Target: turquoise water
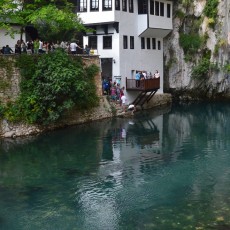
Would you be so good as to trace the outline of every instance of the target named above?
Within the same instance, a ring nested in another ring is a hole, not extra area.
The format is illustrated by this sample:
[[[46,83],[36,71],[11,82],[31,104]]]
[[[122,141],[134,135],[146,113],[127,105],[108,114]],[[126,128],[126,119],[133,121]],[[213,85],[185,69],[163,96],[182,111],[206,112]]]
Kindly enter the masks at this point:
[[[175,105],[171,108],[150,110],[137,114],[132,118],[107,120],[60,130],[33,137],[4,140],[0,144],[0,229],[15,230],[27,229],[40,230],[63,230],[67,229],[94,230],[155,229],[159,230],[188,229],[209,229],[226,230],[230,228],[230,104],[220,103],[207,104]]]

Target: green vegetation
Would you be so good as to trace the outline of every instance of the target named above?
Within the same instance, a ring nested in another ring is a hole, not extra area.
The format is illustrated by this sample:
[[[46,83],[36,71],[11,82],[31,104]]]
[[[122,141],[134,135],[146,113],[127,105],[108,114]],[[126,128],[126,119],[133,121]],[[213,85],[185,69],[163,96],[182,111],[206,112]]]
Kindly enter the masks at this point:
[[[214,28],[215,24],[217,20],[218,12],[218,8],[219,0],[207,0],[204,10],[204,15],[208,17],[209,19],[209,26],[212,28]]]
[[[183,49],[185,54],[188,54],[193,55],[193,54],[197,53],[198,49],[200,49],[202,46],[204,42],[204,38],[196,34],[180,34],[180,38],[179,41],[180,45]]]
[[[196,79],[200,79],[204,78],[208,76],[210,64],[210,60],[206,58],[202,58],[204,59],[200,60],[199,64],[197,65],[193,68],[191,76]]]
[[[96,94],[96,87],[94,81],[94,76],[98,73],[99,69],[96,65],[84,66],[80,58],[72,57],[61,51],[54,51],[56,52],[45,55],[20,55],[16,64],[20,69],[22,78],[20,87],[21,93],[18,99],[15,103],[10,103],[5,107],[4,117],[11,121],[26,121],[27,123],[48,124],[55,122],[62,117],[65,112],[75,107],[81,111],[92,108],[98,104],[98,98]]]
[[[74,12],[76,7],[67,0],[54,0],[50,1],[42,0],[31,1],[19,0],[1,0],[0,9],[1,20],[0,21],[0,28],[5,28],[12,37],[17,33],[21,33],[21,39],[26,26],[31,24],[38,30],[40,38],[47,40],[51,40],[55,38],[55,40],[61,39],[67,40],[66,34],[70,36],[69,31],[73,31],[77,32],[81,31],[85,31],[86,29],[82,24],[81,20],[75,12]],[[20,31],[15,31],[11,24],[12,22],[20,27]],[[71,36],[74,34],[72,32]]]

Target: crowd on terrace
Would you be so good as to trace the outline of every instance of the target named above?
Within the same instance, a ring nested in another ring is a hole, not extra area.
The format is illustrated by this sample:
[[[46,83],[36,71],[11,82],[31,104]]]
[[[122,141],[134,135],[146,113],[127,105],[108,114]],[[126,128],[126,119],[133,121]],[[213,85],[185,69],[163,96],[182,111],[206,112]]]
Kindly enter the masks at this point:
[[[9,45],[3,46],[0,51],[0,54],[4,55],[4,54],[8,55],[9,54],[19,54],[23,53],[32,54],[38,54],[49,53],[54,51],[59,48],[60,48],[66,51],[67,53],[72,54],[87,54],[87,55],[91,54],[91,49],[86,44],[84,48],[83,48],[78,45],[78,41],[77,41],[73,39],[69,42],[64,41],[58,42],[60,41],[52,42],[43,41],[40,39],[33,40],[35,41],[30,40],[26,42],[23,41],[25,40],[18,40],[14,47],[10,47]]]

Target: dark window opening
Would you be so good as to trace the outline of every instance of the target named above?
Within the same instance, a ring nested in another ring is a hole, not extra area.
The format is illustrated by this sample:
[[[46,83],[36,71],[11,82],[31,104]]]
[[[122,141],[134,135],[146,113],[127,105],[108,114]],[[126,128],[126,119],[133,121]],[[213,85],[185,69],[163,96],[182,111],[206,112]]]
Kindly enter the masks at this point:
[[[155,15],[158,16],[159,16],[159,2],[157,1],[155,1]]]
[[[155,9],[154,4],[154,0],[150,0],[150,14],[153,15],[154,15],[154,7]]]
[[[122,0],[122,9],[123,11],[127,11],[127,0]]]
[[[128,49],[128,37],[127,36],[123,36],[123,49]]]
[[[112,36],[103,36],[103,49],[112,49]]]
[[[115,8],[116,10],[120,10],[120,0],[115,0]]]
[[[97,0],[91,0],[90,3],[90,11],[98,11],[99,9],[99,1]]]
[[[147,49],[150,49],[150,38],[147,38]]]
[[[152,38],[152,49],[156,50],[154,49],[156,49],[156,39],[154,38]]]
[[[161,50],[161,43],[162,42],[158,41],[158,50]]]
[[[87,0],[77,0],[77,11],[80,12],[86,12],[87,10]]]
[[[148,1],[146,0],[138,0],[138,14],[147,14],[148,12]]]
[[[132,13],[134,12],[133,0],[129,0],[129,12]]]
[[[160,16],[164,16],[164,3],[161,2],[160,5]]]
[[[134,49],[134,36],[130,36],[130,49]]]
[[[97,36],[89,36],[88,41],[88,47],[90,47],[92,49],[97,49]]]
[[[145,38],[143,37],[141,37],[141,49],[145,49]]]
[[[167,17],[170,18],[171,16],[171,5],[169,4],[167,4]]]
[[[103,0],[103,6],[102,7],[103,11],[110,10],[112,10],[112,0]]]

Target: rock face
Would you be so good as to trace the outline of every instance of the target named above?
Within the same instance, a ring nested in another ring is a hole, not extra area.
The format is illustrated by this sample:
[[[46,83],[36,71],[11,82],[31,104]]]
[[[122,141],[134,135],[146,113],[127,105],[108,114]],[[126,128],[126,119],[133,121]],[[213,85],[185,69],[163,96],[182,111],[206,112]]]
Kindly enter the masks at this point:
[[[186,4],[181,1],[183,3],[175,3],[174,8],[173,30],[165,40],[164,50],[165,70],[164,77],[165,87],[165,92],[169,92],[176,96],[178,95],[181,98],[193,99],[202,97],[207,98],[216,98],[220,97],[225,98],[230,98],[230,67],[229,63],[230,57],[230,0],[225,0],[219,1],[217,17],[213,23],[204,13],[205,7],[209,0],[196,0]],[[194,33],[191,28],[199,22],[200,23],[196,33],[201,37],[205,38],[202,46],[188,58],[188,53],[181,47],[180,42],[181,34],[189,34]],[[208,53],[209,55],[209,60],[214,68],[210,67],[207,75],[199,79],[195,79],[192,73],[195,67],[200,64],[202,59]],[[210,26],[211,22],[215,25]]]

